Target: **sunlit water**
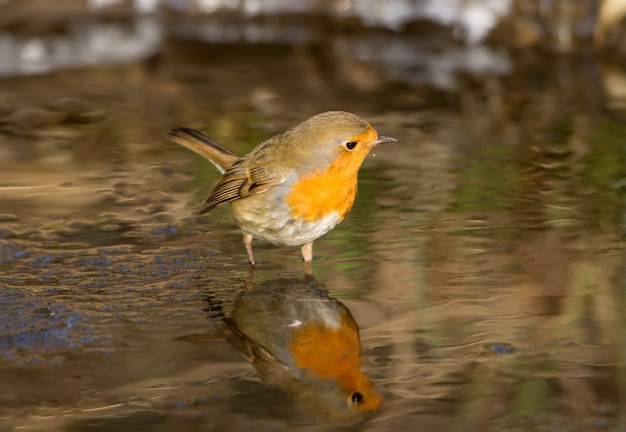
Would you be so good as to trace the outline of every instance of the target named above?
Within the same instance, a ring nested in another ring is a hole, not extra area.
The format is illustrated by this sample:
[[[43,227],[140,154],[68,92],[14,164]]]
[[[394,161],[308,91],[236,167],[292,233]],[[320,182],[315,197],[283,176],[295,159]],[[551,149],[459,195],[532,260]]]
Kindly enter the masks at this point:
[[[338,428],[296,384],[268,385],[223,337],[223,322],[249,293],[301,287],[304,280],[298,249],[254,243],[260,264],[251,276],[239,232],[225,207],[200,218],[195,213],[217,175],[209,163],[162,138],[162,132],[175,125],[196,127],[243,154],[265,138],[326,109],[349,109],[367,118],[381,133],[397,137],[398,143],[381,145],[362,167],[359,195],[351,213],[336,229],[315,243],[315,295],[337,314],[344,310],[326,294],[348,308],[360,330],[362,370],[384,399],[378,410],[345,430],[527,430],[532,431],[624,430],[624,206],[626,134],[619,99],[599,92],[605,78],[590,57],[521,59],[509,75],[461,77],[455,90],[436,91],[402,79],[411,72],[381,74],[376,65],[348,57],[349,50],[315,52],[282,45],[220,47],[189,42],[169,42],[157,57],[133,65],[69,71],[0,81],[0,406],[2,430],[48,431],[177,430],[309,430]],[[335,396],[336,389],[315,388],[321,400]]]

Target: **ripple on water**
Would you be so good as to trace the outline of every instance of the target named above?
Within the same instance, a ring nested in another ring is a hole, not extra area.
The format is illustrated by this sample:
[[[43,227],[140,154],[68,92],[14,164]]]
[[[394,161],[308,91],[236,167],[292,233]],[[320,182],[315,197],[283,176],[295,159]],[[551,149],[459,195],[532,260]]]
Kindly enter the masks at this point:
[[[18,365],[29,365],[45,363],[58,364],[65,358],[60,353],[78,349],[89,346],[105,346],[110,343],[110,336],[99,334],[89,322],[88,315],[82,314],[64,302],[59,302],[46,298],[39,298],[26,294],[20,290],[4,288],[2,293],[3,319],[0,325],[0,362]]]
[[[202,281],[206,270],[211,268],[213,252],[201,247],[180,249],[172,248],[153,248],[142,250],[136,247],[126,246],[70,250],[43,250],[31,248],[25,243],[11,242],[0,242],[0,278],[3,319],[0,323],[0,363],[18,365],[57,364],[65,357],[65,353],[91,352],[95,349],[115,350],[129,342],[124,342],[126,334],[149,334],[162,328],[163,322],[168,322],[168,331],[184,333],[192,328],[207,330],[207,321],[204,300],[207,293],[219,286],[219,274],[213,272],[210,286]]]

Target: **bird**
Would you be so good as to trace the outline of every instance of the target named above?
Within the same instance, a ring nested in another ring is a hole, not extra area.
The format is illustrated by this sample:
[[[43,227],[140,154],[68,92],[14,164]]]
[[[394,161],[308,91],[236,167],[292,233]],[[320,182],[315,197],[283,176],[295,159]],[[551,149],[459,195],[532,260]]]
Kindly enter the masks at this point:
[[[361,371],[362,361],[359,328],[348,308],[337,299],[330,297],[324,285],[310,275],[303,278],[285,277],[267,280],[259,284],[241,290],[235,298],[234,307],[230,315],[223,318],[224,326],[223,333],[226,339],[257,371],[264,383],[283,390],[321,420],[342,423],[351,423],[365,419],[378,410],[383,402],[383,398],[372,381]]]
[[[348,214],[356,198],[358,183],[358,172],[365,158],[375,146],[382,143],[397,142],[395,138],[381,135],[362,117],[346,111],[328,111],[313,116],[300,124],[261,143],[249,153],[241,157],[229,149],[218,144],[199,131],[184,127],[174,128],[164,133],[165,137],[191,150],[212,162],[222,175],[213,186],[210,193],[199,210],[199,214],[205,214],[221,204],[229,203],[235,220],[243,232],[243,240],[251,266],[256,265],[251,241],[256,238],[280,245],[300,246],[303,261],[310,264],[313,259],[313,241],[330,231]]]

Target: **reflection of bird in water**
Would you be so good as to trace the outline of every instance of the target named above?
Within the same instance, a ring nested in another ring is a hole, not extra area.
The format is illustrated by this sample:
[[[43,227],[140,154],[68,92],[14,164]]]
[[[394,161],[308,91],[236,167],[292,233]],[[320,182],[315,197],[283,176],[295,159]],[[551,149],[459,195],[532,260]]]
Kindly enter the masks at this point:
[[[225,336],[234,347],[251,363],[266,382],[284,390],[310,410],[327,421],[352,422],[361,420],[378,409],[383,399],[375,389],[373,383],[358,369],[361,365],[359,330],[349,310],[338,300],[328,297],[325,287],[310,276],[303,279],[281,279],[267,281],[238,295],[231,318],[226,318]]]

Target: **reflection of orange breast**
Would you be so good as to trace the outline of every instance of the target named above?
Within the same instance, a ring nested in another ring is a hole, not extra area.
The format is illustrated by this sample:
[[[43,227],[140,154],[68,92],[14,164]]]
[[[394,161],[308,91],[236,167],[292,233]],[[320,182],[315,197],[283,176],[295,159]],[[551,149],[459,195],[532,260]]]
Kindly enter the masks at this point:
[[[360,341],[357,327],[352,318],[346,312],[341,313],[340,325],[336,328],[330,327],[321,322],[311,323],[295,330],[289,347],[294,359],[296,366],[302,369],[308,369],[313,377],[319,379],[336,378],[339,387],[348,395],[354,392],[359,392],[364,396],[363,403],[356,408],[365,411],[375,411],[382,402],[382,397],[373,389],[373,384],[359,369],[361,364],[360,349]]]
[[[316,221],[336,211],[341,221],[350,210],[354,202],[357,191],[357,180],[358,170],[365,155],[361,156],[356,152],[343,151],[339,157],[323,172],[316,171],[298,180],[293,186],[286,198],[292,209],[292,216],[310,221]]]

